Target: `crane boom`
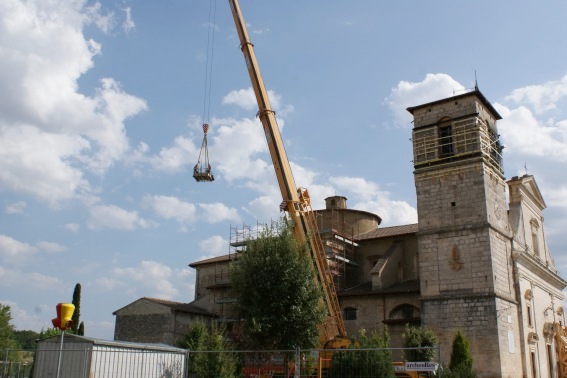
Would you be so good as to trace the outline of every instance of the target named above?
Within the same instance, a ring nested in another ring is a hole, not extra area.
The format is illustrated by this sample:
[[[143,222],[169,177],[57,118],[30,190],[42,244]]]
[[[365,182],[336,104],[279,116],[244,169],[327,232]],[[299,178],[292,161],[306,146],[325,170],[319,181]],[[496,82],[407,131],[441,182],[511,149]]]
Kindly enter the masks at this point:
[[[285,211],[290,215],[293,225],[294,236],[302,243],[310,243],[312,258],[317,274],[317,279],[324,291],[324,298],[328,314],[320,333],[321,344],[328,347],[342,347],[346,345],[346,331],[340,309],[333,279],[326,257],[323,244],[319,234],[316,219],[310,203],[310,198],[307,190],[303,188],[297,189],[293,177],[274,112],[271,107],[255,55],[253,45],[250,41],[247,29],[237,0],[229,0],[230,5],[248,71],[259,109],[257,115],[262,123],[276,175],[285,206]]]

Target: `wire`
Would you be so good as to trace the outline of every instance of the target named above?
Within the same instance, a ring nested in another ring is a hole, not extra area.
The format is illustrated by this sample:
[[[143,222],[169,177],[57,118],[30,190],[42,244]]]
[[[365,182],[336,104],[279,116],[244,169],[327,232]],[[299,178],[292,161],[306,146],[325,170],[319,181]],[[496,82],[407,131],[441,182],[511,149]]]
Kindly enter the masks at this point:
[[[207,39],[207,51],[205,71],[204,97],[203,100],[203,124],[209,123],[210,113],[210,108],[213,70],[212,69],[214,58],[214,44],[215,38],[216,16],[216,0],[210,0],[209,5],[209,13]]]

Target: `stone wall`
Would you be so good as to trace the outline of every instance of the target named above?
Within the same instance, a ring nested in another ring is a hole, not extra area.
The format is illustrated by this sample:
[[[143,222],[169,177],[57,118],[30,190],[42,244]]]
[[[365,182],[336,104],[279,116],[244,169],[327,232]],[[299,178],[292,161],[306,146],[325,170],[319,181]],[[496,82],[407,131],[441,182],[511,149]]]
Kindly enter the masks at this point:
[[[171,314],[143,314],[141,315],[117,315],[115,323],[115,331],[114,340],[146,343],[163,343],[171,345],[173,340],[172,330],[173,328]]]
[[[359,331],[363,329],[368,333],[376,330],[383,331],[386,327],[385,323],[396,309],[403,305],[412,305],[415,309],[414,318],[420,318],[420,305],[418,293],[380,295],[368,293],[367,295],[343,296],[340,297],[340,309],[353,308],[357,309],[357,320],[345,320],[345,327],[349,335],[356,335]],[[402,347],[402,334],[407,322],[402,319],[396,319],[398,325],[387,325],[391,337],[392,347]]]

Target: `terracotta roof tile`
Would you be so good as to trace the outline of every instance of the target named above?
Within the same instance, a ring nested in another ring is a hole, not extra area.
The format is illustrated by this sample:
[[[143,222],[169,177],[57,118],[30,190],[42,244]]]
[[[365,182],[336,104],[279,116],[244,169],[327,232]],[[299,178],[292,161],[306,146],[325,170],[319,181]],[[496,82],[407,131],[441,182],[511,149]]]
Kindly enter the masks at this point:
[[[409,225],[404,225],[388,227],[380,228],[358,235],[358,240],[362,240],[382,238],[417,233],[418,229],[418,224],[407,224]]]

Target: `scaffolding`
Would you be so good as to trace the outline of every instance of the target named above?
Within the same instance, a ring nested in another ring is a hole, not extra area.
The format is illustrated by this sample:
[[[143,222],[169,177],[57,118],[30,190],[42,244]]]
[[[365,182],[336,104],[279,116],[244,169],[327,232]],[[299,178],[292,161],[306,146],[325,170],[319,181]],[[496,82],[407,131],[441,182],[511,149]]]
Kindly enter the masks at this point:
[[[255,227],[249,225],[243,224],[241,228],[236,227],[231,225],[230,228],[229,256],[236,255],[242,252],[246,249],[247,242],[250,240],[256,239],[259,234],[268,226],[266,225],[262,225],[258,222]]]
[[[455,121],[441,121],[437,126],[420,130],[415,130],[413,135],[414,165],[429,165],[452,159],[456,159],[480,153],[486,164],[499,173],[503,174],[502,161],[502,146],[496,133],[483,119],[477,116]]]
[[[355,227],[345,219],[344,212],[340,209],[332,209],[318,212],[318,222],[321,226],[319,228],[327,259],[335,285],[336,289],[340,290],[353,285],[359,276],[357,270],[359,266],[355,261],[356,255],[356,248],[358,245],[355,241]]]

